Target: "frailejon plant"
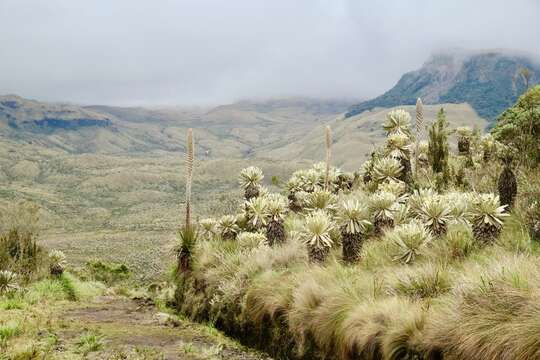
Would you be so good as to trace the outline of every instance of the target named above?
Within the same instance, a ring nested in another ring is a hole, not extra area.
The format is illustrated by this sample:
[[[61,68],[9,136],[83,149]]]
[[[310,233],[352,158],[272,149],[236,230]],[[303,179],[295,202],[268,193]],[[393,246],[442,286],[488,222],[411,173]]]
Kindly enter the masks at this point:
[[[239,178],[239,182],[241,186],[244,191],[244,196],[247,201],[251,199],[260,195],[260,189],[261,183],[264,177],[263,173],[261,169],[257,167],[252,166],[241,170]]]
[[[58,276],[62,275],[65,269],[65,267],[67,263],[65,254],[61,251],[57,250],[53,250],[49,252],[49,269],[50,275],[54,276]]]
[[[398,226],[394,229],[386,234],[386,238],[396,246],[396,253],[393,259],[407,264],[413,262],[423,249],[432,239],[430,232],[419,222],[412,222]]]
[[[428,141],[423,140],[418,143],[417,152],[417,169],[420,168],[424,168],[428,166],[429,164],[429,145]]]
[[[457,127],[456,132],[458,140],[458,151],[460,155],[466,155],[466,156],[470,154],[471,138],[473,134],[473,132],[471,128],[466,126],[462,127]]]
[[[178,233],[179,241],[176,251],[178,264],[177,265],[178,272],[183,273],[190,273],[192,270],[193,254],[198,235],[196,227],[191,224],[191,194],[193,174],[194,148],[193,134],[192,129],[188,129],[186,140],[186,206],[185,223]]]
[[[322,189],[319,173],[314,169],[310,169],[308,170],[298,170],[293,173],[286,186],[289,202],[289,207],[291,211],[298,212],[303,209],[303,202],[299,193],[310,193]]]
[[[206,239],[211,239],[216,235],[217,231],[217,224],[215,220],[210,218],[205,218],[207,219],[200,219],[198,223],[199,229],[201,233],[200,235]]]
[[[402,133],[396,133],[388,136],[386,146],[386,154],[390,157],[399,160],[402,170],[399,179],[407,183],[411,182],[410,181],[411,171],[411,163],[410,159],[411,149],[411,142],[410,138],[406,135]]]
[[[399,197],[405,194],[407,190],[407,186],[404,182],[400,181],[389,180],[384,182],[379,185],[377,189],[378,191],[387,192],[391,193]]]
[[[306,204],[306,210],[311,211],[321,210],[334,211],[337,205],[337,197],[332,193],[328,191],[324,190],[319,190],[307,195]]]
[[[257,230],[262,228],[266,226],[269,217],[268,206],[268,202],[266,197],[255,197],[247,201],[245,205],[245,209],[246,217],[248,221],[249,228],[253,230]]]
[[[338,209],[338,213],[337,220],[341,230],[342,240],[342,246],[343,260],[347,263],[355,263],[359,261],[361,253],[362,245],[366,232],[371,225],[369,213],[366,207],[362,206],[358,200],[350,199],[341,203]]]
[[[264,234],[259,233],[255,232],[240,232],[237,237],[238,244],[240,247],[250,249],[259,247],[267,245],[267,239]]]
[[[362,179],[364,183],[365,184],[366,184],[372,181],[373,170],[374,166],[373,153],[372,155],[372,159],[365,161],[362,165],[361,169]]]
[[[468,193],[456,192],[450,192],[440,196],[442,200],[445,204],[447,204],[450,210],[450,216],[451,222],[459,224],[468,225],[470,224],[470,216],[471,218],[470,209],[472,200],[472,196]]]
[[[410,207],[412,214],[416,216],[420,216],[421,215],[424,204],[428,199],[439,195],[431,188],[419,188],[421,189],[414,190],[412,194],[408,197],[408,204]]]
[[[342,173],[338,175],[337,176],[335,182],[334,180],[336,187],[335,192],[342,191],[346,192],[352,190],[354,183],[355,179],[355,175],[350,173]]]
[[[377,183],[381,183],[387,181],[400,181],[401,176],[403,168],[398,159],[385,157],[377,160],[373,166],[373,170],[372,177]]]
[[[410,114],[406,111],[402,109],[398,109],[392,111],[387,114],[385,123],[383,125],[383,129],[386,131],[387,135],[398,134],[403,134],[407,136],[411,136],[411,131],[410,127],[411,123],[411,118]]]
[[[502,159],[504,166],[498,180],[498,189],[500,200],[502,205],[507,205],[506,210],[509,210],[513,207],[515,198],[517,194],[517,180],[515,175],[512,169],[512,156],[508,153],[503,155]]]
[[[474,201],[472,210],[473,222],[473,234],[475,239],[481,243],[485,244],[494,242],[498,237],[502,229],[505,217],[509,216],[509,214],[505,212],[506,205],[500,205],[499,197],[492,194],[479,194]]]
[[[0,295],[8,293],[14,291],[18,288],[17,281],[17,275],[14,273],[10,271],[6,270],[2,270],[1,272],[0,270]]]
[[[372,215],[373,219],[374,231],[376,235],[380,235],[385,229],[392,228],[394,225],[394,212],[396,208],[397,204],[397,197],[393,194],[386,192],[378,192],[369,197],[369,209]]]
[[[318,210],[307,215],[304,220],[303,230],[301,234],[302,240],[307,247],[308,255],[310,262],[315,263],[324,263],[329,253],[333,242],[330,236],[330,232],[334,229],[334,224],[327,213],[322,210]]]
[[[284,222],[284,218],[286,214],[287,208],[287,200],[284,196],[277,194],[272,194],[267,197],[268,202],[267,206],[269,217],[268,222],[266,226],[266,235],[269,245],[273,246],[277,244],[283,244],[286,239],[286,235]]]
[[[225,240],[235,240],[238,233],[240,229],[236,222],[236,217],[233,215],[224,215],[219,219],[218,224],[218,230],[222,239]]]
[[[428,229],[436,236],[441,236],[446,234],[448,224],[451,220],[450,213],[450,209],[447,203],[443,198],[438,196],[432,197],[426,199],[422,206],[419,214],[419,218]]]

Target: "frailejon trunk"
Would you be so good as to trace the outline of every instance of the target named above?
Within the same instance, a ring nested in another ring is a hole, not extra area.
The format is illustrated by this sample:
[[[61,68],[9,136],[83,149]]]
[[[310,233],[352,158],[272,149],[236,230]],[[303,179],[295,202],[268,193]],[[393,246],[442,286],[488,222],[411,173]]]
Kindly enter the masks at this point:
[[[324,263],[326,259],[328,256],[330,249],[329,247],[321,247],[308,245],[308,255],[310,262],[314,263],[318,263],[320,264]]]
[[[361,255],[361,251],[363,243],[363,235],[360,233],[350,233],[342,230],[342,255],[344,261],[351,264],[356,263],[360,260]]]
[[[501,230],[495,226],[488,224],[482,223],[482,225],[473,225],[473,232],[474,238],[482,244],[486,245],[494,243],[498,237]]]
[[[223,240],[227,241],[230,240],[235,240],[236,236],[236,233],[233,231],[224,231],[222,235]]]
[[[178,270],[182,273],[186,273],[191,271],[191,254],[183,249],[182,249],[178,255]]]
[[[410,160],[403,157],[398,160],[400,160],[400,164],[403,168],[400,176],[399,179],[400,180],[406,183],[409,183],[411,178],[411,162]]]
[[[258,197],[260,193],[259,188],[257,185],[249,185],[245,190],[244,197],[245,195],[245,199],[249,201],[250,199]]]
[[[447,226],[446,224],[442,224],[435,227],[431,228],[431,230],[434,236],[439,237],[446,235],[447,231]]]
[[[507,205],[507,210],[510,210],[514,203],[514,200],[517,193],[517,181],[515,176],[513,172],[509,166],[505,166],[499,178],[498,183],[498,188],[500,199],[501,205]]]
[[[296,197],[295,193],[292,193],[288,195],[289,205],[290,210],[294,212],[298,212],[302,210],[302,208],[297,198]]]
[[[458,141],[458,150],[460,155],[468,155],[469,153],[470,147],[470,143],[469,139],[465,138],[460,138]]]
[[[50,271],[50,275],[55,276],[59,276],[63,274],[64,270],[63,266],[58,264],[52,264],[49,269]]]
[[[391,228],[394,226],[394,221],[392,218],[384,217],[377,217],[374,222],[374,231],[376,235],[381,235],[386,229]]]
[[[283,220],[271,220],[267,225],[266,233],[269,246],[279,245],[284,243],[286,237]]]

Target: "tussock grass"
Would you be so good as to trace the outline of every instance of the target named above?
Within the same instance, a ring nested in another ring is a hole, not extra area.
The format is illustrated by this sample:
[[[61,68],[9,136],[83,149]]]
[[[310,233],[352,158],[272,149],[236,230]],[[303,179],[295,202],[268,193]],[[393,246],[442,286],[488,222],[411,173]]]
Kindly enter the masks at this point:
[[[34,283],[29,286],[27,291],[24,295],[25,301],[31,304],[34,304],[41,301],[56,301],[67,300],[72,301],[83,300],[102,294],[105,290],[105,286],[98,282],[85,282],[78,279],[67,272],[56,278],[47,278]]]
[[[14,337],[21,333],[21,327],[19,323],[14,321],[9,321],[9,322],[2,324],[0,324],[0,349],[6,346],[7,342],[9,339]]]
[[[388,236],[373,237],[365,243],[360,264],[348,267],[341,262],[337,249],[333,249],[324,266],[309,264],[305,249],[298,239],[289,236],[285,244],[272,248],[251,239],[237,241],[207,240],[197,246],[193,279],[189,281],[180,310],[189,317],[201,321],[210,321],[217,327],[247,343],[269,351],[278,357],[312,359],[331,357],[342,359],[433,359],[443,355],[445,359],[482,358],[505,358],[526,359],[535,358],[540,329],[535,319],[540,318],[540,271],[536,268],[539,258],[537,248],[517,226],[508,226],[498,243],[488,246],[479,246],[474,240],[469,226],[461,223],[449,225],[447,234],[427,244],[412,264],[406,264],[395,260],[395,245]],[[288,231],[294,231],[296,221],[288,220]]]
[[[427,333],[426,342],[432,347],[440,348],[448,359],[478,358],[495,359],[532,359],[540,357],[540,324],[538,320],[540,316],[540,274],[537,264],[539,258],[509,254],[484,266],[472,266],[467,269],[467,275],[461,285],[455,289],[455,296],[445,298],[445,302],[440,312],[436,313]]]

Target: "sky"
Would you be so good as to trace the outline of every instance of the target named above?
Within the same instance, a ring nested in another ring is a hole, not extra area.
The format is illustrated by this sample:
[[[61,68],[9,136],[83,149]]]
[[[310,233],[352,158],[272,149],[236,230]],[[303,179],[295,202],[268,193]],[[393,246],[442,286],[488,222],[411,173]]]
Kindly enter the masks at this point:
[[[540,58],[540,0],[389,0],[383,1],[341,0],[80,0],[0,0],[0,94],[14,94],[45,101],[58,101],[84,104],[133,105],[203,105],[228,103],[243,99],[259,99],[293,96],[364,99],[378,95],[393,86],[404,72],[419,68],[432,53],[457,48],[474,50],[500,48],[524,51]]]

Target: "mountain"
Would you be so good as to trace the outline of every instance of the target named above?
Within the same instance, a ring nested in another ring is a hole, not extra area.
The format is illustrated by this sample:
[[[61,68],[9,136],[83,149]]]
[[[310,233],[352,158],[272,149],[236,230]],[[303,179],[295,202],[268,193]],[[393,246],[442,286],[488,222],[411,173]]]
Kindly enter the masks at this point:
[[[481,117],[492,121],[504,110],[513,104],[519,95],[525,91],[525,83],[519,72],[524,68],[528,69],[531,74],[529,85],[540,82],[540,64],[530,56],[501,51],[491,51],[470,53],[455,51],[437,54],[431,57],[420,69],[404,74],[395,86],[379,97],[353,105],[346,114],[347,118],[378,107],[387,108],[402,105],[413,105],[419,97],[427,104],[450,103],[468,103]]]
[[[350,101],[291,98],[257,101],[245,101],[211,108],[165,107],[153,108],[101,106],[84,106],[41,102],[12,95],[0,96],[0,138],[26,143],[33,143],[49,149],[60,149],[69,153],[98,153],[102,154],[137,153],[159,151],[183,151],[186,128],[194,127],[197,138],[197,151],[200,158],[241,157],[249,156],[262,146],[276,147],[294,141],[318,124],[329,121],[345,111],[354,103]]]

